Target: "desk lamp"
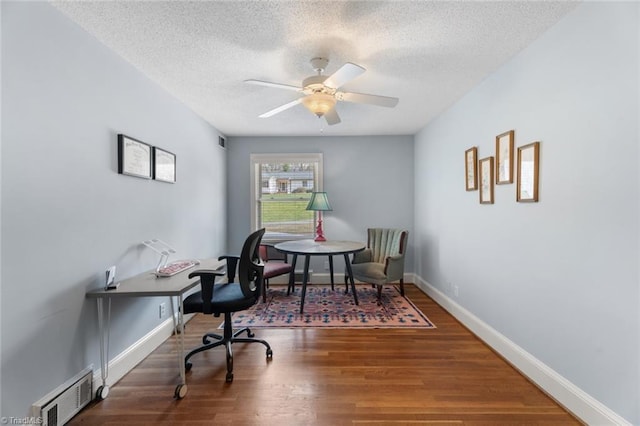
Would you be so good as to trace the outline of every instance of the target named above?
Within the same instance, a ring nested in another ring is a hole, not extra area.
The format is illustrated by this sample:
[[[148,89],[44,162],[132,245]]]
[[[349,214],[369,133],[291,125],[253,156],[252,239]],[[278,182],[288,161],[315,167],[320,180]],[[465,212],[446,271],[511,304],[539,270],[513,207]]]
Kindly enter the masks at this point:
[[[326,192],[313,192],[310,200],[306,208],[308,210],[318,211],[318,224],[316,228],[316,237],[314,241],[318,242],[322,242],[326,241],[323,233],[322,224],[322,211],[332,211],[331,205],[328,200]]]

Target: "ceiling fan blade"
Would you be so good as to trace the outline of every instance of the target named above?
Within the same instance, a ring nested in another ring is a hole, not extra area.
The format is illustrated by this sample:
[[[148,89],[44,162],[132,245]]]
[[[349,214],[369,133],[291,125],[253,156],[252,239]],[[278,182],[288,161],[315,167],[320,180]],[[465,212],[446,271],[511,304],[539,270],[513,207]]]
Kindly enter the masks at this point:
[[[339,69],[325,80],[323,84],[328,87],[335,89],[340,87],[350,81],[354,79],[366,71],[364,67],[351,63],[346,63]]]
[[[272,116],[283,111],[292,107],[298,104],[300,104],[302,98],[298,98],[298,99],[278,107],[260,115],[259,118],[267,118]]]
[[[332,108],[324,114],[324,116],[326,120],[328,125],[333,125],[337,124],[341,122],[341,120],[334,106],[333,108]]]
[[[250,80],[246,80],[243,82],[250,84],[270,87],[291,90],[296,91],[300,91],[303,89],[299,87],[283,84],[263,81],[259,80],[249,79]]]
[[[339,100],[348,102],[369,104],[374,105],[386,107],[394,107],[399,103],[399,98],[357,93],[343,92],[336,92],[335,97]]]

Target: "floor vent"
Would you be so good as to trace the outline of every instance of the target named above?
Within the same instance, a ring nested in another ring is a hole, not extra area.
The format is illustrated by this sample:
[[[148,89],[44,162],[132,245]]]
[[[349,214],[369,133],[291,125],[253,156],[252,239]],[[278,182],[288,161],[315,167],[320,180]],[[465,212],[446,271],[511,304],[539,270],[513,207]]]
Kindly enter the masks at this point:
[[[91,366],[80,373],[57,388],[32,405],[32,417],[39,419],[42,426],[62,426],[67,422],[92,400],[93,386],[93,368]]]

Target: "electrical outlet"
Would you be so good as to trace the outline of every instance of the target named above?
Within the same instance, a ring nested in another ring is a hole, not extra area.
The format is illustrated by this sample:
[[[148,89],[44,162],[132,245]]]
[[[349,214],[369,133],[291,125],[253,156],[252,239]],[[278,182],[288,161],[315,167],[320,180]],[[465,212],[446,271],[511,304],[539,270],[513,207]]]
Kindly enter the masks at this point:
[[[457,297],[459,296],[459,289],[458,285],[454,285],[453,288],[454,296]]]
[[[166,312],[166,302],[165,304],[164,302],[159,305],[159,319],[161,319],[165,316]]]
[[[324,269],[325,271],[329,271],[330,267],[329,269],[329,263],[330,262],[326,261],[324,263]]]

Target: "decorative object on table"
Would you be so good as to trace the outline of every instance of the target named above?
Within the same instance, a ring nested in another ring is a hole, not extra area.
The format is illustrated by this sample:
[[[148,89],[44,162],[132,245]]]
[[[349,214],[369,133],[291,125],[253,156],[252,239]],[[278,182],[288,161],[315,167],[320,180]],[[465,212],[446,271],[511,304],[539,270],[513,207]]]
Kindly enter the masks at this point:
[[[154,165],[153,169],[154,171],[153,175],[155,180],[171,183],[176,183],[176,158],[175,154],[157,147],[153,148]]]
[[[299,312],[300,298],[288,296],[285,288],[273,286],[265,303],[258,304],[247,310],[234,315],[233,328],[248,326],[255,328],[410,328],[437,328],[410,300],[400,295],[398,287],[393,286],[384,287],[379,304],[376,290],[368,285],[357,285],[360,300],[358,305],[347,295],[340,291],[333,291],[329,285],[314,285],[309,288],[304,313]]]
[[[248,236],[244,243],[238,262],[238,282],[228,282],[215,285],[215,277],[225,275],[223,271],[207,270],[197,270],[189,274],[189,279],[197,277],[200,279],[201,291],[190,295],[183,301],[184,313],[198,313],[217,316],[224,315],[224,330],[223,335],[208,333],[203,336],[202,341],[203,345],[189,352],[185,357],[185,369],[190,371],[192,364],[188,361],[192,356],[200,352],[220,346],[226,347],[226,363],[227,369],[226,382],[232,382],[234,377],[232,344],[237,342],[250,343],[260,343],[266,347],[266,360],[272,359],[273,353],[269,344],[264,340],[254,338],[254,334],[246,326],[234,332],[232,325],[232,314],[248,309],[255,305],[259,299],[261,288],[260,282],[263,278],[263,266],[258,254],[259,246],[266,229],[262,228]],[[246,331],[247,337],[238,337]]]
[[[357,280],[377,286],[378,299],[381,299],[383,285],[399,281],[401,295],[404,296],[404,261],[408,238],[408,231],[402,229],[380,228],[368,228],[367,233],[368,237],[366,250],[354,253],[351,268],[353,277]],[[345,275],[345,286],[348,279]]]
[[[517,158],[517,191],[516,198],[518,202],[538,202],[539,168],[539,160],[540,142],[533,142],[533,143],[519,147]]]
[[[148,247],[155,252],[160,255],[159,261],[155,271],[156,277],[169,277],[198,265],[200,262],[196,260],[183,260],[167,263],[170,255],[176,253],[175,249],[174,249],[162,240],[156,239],[142,241],[142,244]]]
[[[494,157],[488,157],[483,159],[479,160],[479,173],[480,187],[479,196],[480,204],[494,204]]]
[[[469,191],[478,190],[477,169],[477,147],[473,147],[465,151],[465,168],[466,190]]]
[[[118,288],[120,284],[115,282],[116,270],[116,266],[114,265],[105,271],[105,290],[113,290]]]
[[[511,130],[496,136],[496,184],[504,184],[513,183],[513,170],[514,130]]]
[[[118,173],[147,179],[152,179],[152,146],[143,142],[127,136],[123,134],[118,134]]]
[[[331,205],[328,200],[326,192],[313,192],[310,200],[305,210],[312,210],[318,212],[318,224],[316,228],[316,235],[315,242],[323,242],[327,240],[324,236],[322,225],[322,211],[332,211]]]

